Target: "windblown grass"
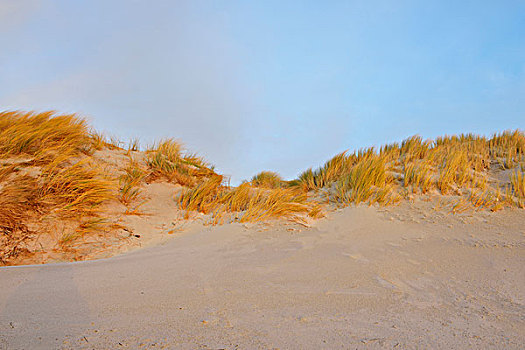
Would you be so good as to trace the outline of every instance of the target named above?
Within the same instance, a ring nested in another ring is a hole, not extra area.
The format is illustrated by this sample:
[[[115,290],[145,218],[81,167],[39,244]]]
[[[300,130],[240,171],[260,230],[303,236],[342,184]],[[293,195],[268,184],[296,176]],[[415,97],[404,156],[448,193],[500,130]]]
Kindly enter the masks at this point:
[[[218,203],[218,197],[220,192],[223,179],[222,175],[216,175],[198,185],[183,192],[180,198],[180,208],[187,211],[198,211],[206,214],[215,208]]]
[[[416,191],[418,188],[422,193],[426,193],[433,187],[432,172],[431,166],[425,162],[420,162],[418,163],[409,163],[404,166],[403,186],[407,187],[411,186],[413,191]]]
[[[148,174],[146,170],[141,167],[138,162],[130,158],[129,164],[124,170],[124,174],[120,176],[119,181],[120,186],[119,191],[119,199],[122,204],[128,205],[132,202],[136,200],[139,196],[141,192],[140,187],[141,184]]]
[[[298,219],[297,214],[306,213],[310,212],[310,207],[307,203],[307,195],[294,189],[278,189],[276,190],[268,191],[258,190],[254,192],[249,201],[246,209],[239,221],[242,222],[256,222],[274,218],[291,218]]]
[[[37,230],[39,235],[47,233],[40,223],[44,221],[62,220],[68,224],[58,244],[71,247],[77,239],[91,232],[106,232],[105,204],[118,200],[127,206],[141,198],[142,185],[155,181],[167,181],[184,187],[178,199],[179,207],[189,215],[192,211],[208,214],[214,224],[226,221],[255,222],[278,218],[300,221],[324,216],[321,201],[343,205],[364,203],[386,205],[398,203],[402,197],[411,198],[410,191],[428,197],[435,195],[451,195],[459,200],[452,207],[453,213],[468,210],[499,210],[506,206],[525,207],[525,134],[519,130],[502,132],[489,137],[467,134],[440,137],[434,140],[424,140],[417,135],[397,143],[337,154],[319,168],[306,170],[296,180],[285,181],[276,173],[264,171],[237,187],[230,187],[224,177],[199,156],[186,152],[182,144],[172,139],[163,140],[141,154],[138,140],[131,140],[127,145],[114,137],[109,138],[90,129],[85,120],[73,114],[67,114],[9,111],[0,113],[0,263],[6,263],[28,248],[25,243],[34,239]],[[110,163],[120,161],[125,154],[131,159],[125,168]],[[106,167],[116,172],[111,178]]]
[[[37,193],[38,185],[34,179],[27,177],[18,178],[16,182],[11,182],[3,185],[0,189],[0,264],[5,264],[12,258],[24,251],[23,244],[32,237],[34,233],[28,228],[25,222],[29,212],[38,210],[38,203],[35,198]]]
[[[347,175],[345,175],[338,181],[336,189],[336,198],[341,202],[345,204],[352,203],[358,204],[366,201],[377,202],[381,204],[390,202],[390,197],[389,195],[392,191],[392,187],[387,185],[392,183],[393,179],[387,172],[385,158],[374,155],[361,158],[354,167],[351,168]]]
[[[63,215],[71,216],[78,215],[76,216],[93,215],[98,214],[99,206],[104,202],[114,198],[113,192],[115,185],[110,179],[103,175],[102,171],[85,159],[76,163],[66,168],[48,173],[43,178],[44,182],[39,191],[42,201],[55,206],[55,211]]]
[[[280,175],[277,173],[269,171],[263,171],[251,178],[251,184],[256,187],[274,189],[282,187],[284,184],[284,182]]]
[[[172,139],[168,139],[162,141],[147,151],[148,155],[147,163],[152,172],[151,178],[164,178],[171,182],[180,184],[184,186],[193,187],[203,179],[215,175],[213,168],[206,163],[203,159],[193,154],[183,154],[183,146],[178,142]]]
[[[25,249],[24,243],[31,240],[34,235],[27,227],[26,223],[30,218],[51,215],[61,218],[88,218],[97,216],[103,203],[114,198],[115,183],[105,175],[103,170],[90,161],[90,155],[103,140],[99,137],[89,133],[86,121],[74,115],[58,115],[53,112],[35,113],[15,112],[0,112],[0,158],[8,162],[0,169],[0,221],[2,245],[0,251],[0,261],[5,262]],[[32,167],[38,169],[32,176],[17,174],[23,167]]]
[[[21,112],[0,112],[0,158],[23,155],[33,157],[35,161],[46,163],[58,154],[63,155],[67,155],[72,157],[90,151],[91,145],[86,122],[82,119],[73,114],[69,115],[55,115],[54,112],[35,113],[31,112],[27,113]]]
[[[344,153],[337,155],[317,170],[308,169],[291,183],[302,188],[307,192],[324,188],[333,194],[336,202],[346,205],[353,203],[396,203],[399,199],[399,194],[410,190],[424,194],[430,194],[438,191],[442,194],[452,194],[466,196],[465,200],[476,208],[500,209],[506,201],[495,195],[500,189],[488,183],[488,170],[499,170],[493,166],[498,165],[500,169],[518,169],[525,170],[525,134],[518,130],[494,134],[491,138],[470,134],[439,137],[435,140],[424,140],[418,135],[408,138],[400,144],[394,143],[381,146],[378,153],[374,148],[363,149],[348,155]],[[518,184],[509,188],[509,195],[520,206]],[[518,175],[513,175],[514,183],[519,182]]]
[[[306,192],[322,188],[330,185],[335,182],[344,174],[348,172],[355,161],[356,157],[355,155],[347,156],[346,151],[335,156],[324,164],[322,167],[314,171],[312,169],[308,169],[300,175],[297,182]]]
[[[515,173],[511,175],[511,180],[512,194],[514,195],[516,204],[521,208],[525,208],[525,172],[521,171],[516,171]]]
[[[198,211],[206,214],[212,213],[214,217],[214,222],[218,223],[223,217],[225,213],[237,213],[234,221],[245,222],[255,222],[275,218],[281,218],[298,219],[297,215],[301,213],[308,213],[313,206],[307,202],[307,194],[295,188],[283,188],[269,189],[252,187],[251,183],[245,183],[235,188],[224,186],[222,176],[216,175],[201,184],[182,193],[179,200],[180,208],[187,211]],[[320,210],[316,209],[314,215],[318,215]]]

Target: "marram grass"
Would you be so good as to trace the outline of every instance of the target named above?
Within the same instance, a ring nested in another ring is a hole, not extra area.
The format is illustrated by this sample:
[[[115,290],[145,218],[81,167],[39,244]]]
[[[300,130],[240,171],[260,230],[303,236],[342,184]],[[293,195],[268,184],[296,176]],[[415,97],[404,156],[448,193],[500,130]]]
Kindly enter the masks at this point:
[[[317,169],[307,169],[296,180],[286,181],[277,173],[264,171],[237,187],[228,187],[224,177],[198,155],[186,152],[182,144],[173,139],[164,139],[141,153],[138,139],[125,142],[92,130],[84,119],[74,114],[61,114],[50,112],[0,111],[0,263],[5,263],[25,250],[24,243],[36,237],[35,227],[45,230],[37,224],[43,219],[75,221],[77,226],[61,235],[59,246],[71,245],[89,232],[104,232],[111,224],[106,225],[106,204],[118,201],[127,207],[138,200],[145,184],[155,181],[166,181],[183,186],[182,193],[177,197],[179,208],[187,213],[198,212],[209,214],[214,224],[227,221],[256,222],[279,218],[300,221],[324,216],[323,206],[318,200],[338,205],[367,204],[391,205],[414,195],[441,195],[454,196],[458,199],[451,209],[456,213],[471,209],[497,211],[509,206],[525,208],[525,134],[520,130],[500,132],[490,137],[467,134],[440,137],[433,140],[425,140],[416,135],[401,142],[349,152],[339,153]],[[130,161],[119,168],[117,174],[110,174],[98,155],[112,152],[128,156]],[[507,181],[492,176],[498,172],[506,172]]]
[[[470,134],[438,137],[434,140],[424,140],[417,135],[404,140],[401,144],[395,143],[381,146],[378,153],[374,148],[362,149],[352,154],[345,152],[337,155],[317,170],[308,169],[291,183],[307,192],[328,189],[338,203],[345,205],[363,203],[389,204],[398,202],[400,196],[408,190],[416,193],[466,196],[466,200],[477,208],[488,208],[487,200],[496,204],[498,208],[513,202],[520,207],[524,205],[520,184],[522,177],[519,172],[525,170],[525,136],[522,131],[516,130],[494,134],[491,138]],[[512,200],[504,201],[500,199],[495,200],[493,194],[498,192],[503,184],[496,185],[497,180],[488,181],[489,171],[497,171],[516,168],[518,172],[511,176],[512,183],[508,195]],[[486,195],[479,195],[480,191]]]

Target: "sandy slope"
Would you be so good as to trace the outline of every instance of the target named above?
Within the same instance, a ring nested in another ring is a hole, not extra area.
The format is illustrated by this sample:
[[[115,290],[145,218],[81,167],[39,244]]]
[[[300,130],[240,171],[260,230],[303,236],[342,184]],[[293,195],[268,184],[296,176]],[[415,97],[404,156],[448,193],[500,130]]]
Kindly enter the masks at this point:
[[[188,232],[178,234],[163,244],[104,260],[48,265],[0,268],[0,349],[46,349],[59,348],[118,349],[122,348],[241,349],[349,349],[387,348],[404,349],[428,348],[439,349],[492,348],[519,349],[525,343],[525,214],[519,210],[507,210],[497,213],[488,212],[453,216],[430,210],[428,203],[420,203],[411,208],[409,203],[396,208],[382,209],[364,207],[344,209],[333,213],[312,228],[299,231],[296,226],[278,225],[261,230],[259,226],[235,224],[211,228],[194,228]]]

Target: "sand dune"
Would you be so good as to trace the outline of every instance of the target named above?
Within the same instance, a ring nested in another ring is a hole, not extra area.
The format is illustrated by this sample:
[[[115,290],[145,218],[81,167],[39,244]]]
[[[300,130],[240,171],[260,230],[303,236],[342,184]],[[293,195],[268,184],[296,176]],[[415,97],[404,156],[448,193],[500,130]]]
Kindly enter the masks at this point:
[[[416,135],[398,143],[336,155],[317,170],[307,169],[295,180],[284,180],[276,173],[264,171],[236,187],[230,186],[225,176],[215,172],[214,167],[173,140],[164,140],[142,151],[133,142],[124,150],[121,143],[89,130],[86,121],[76,116],[45,113],[0,112],[0,249],[0,265],[25,265],[0,267],[0,349],[128,349],[151,348],[188,349],[338,349],[370,348],[407,349],[520,349],[525,342],[525,214],[525,135],[519,130],[495,134],[490,138],[469,134],[425,140]]]
[[[430,209],[435,203],[418,201],[394,207],[381,208],[362,206],[336,210],[310,228],[284,223],[249,225],[237,223],[214,227],[195,226],[182,233],[176,233],[159,245],[102,260],[32,266],[6,267],[0,269],[0,349],[23,349],[80,348],[91,349],[150,348],[201,349],[377,349],[432,349],[520,349],[525,342],[525,217],[519,209],[496,212],[473,212],[457,215]]]

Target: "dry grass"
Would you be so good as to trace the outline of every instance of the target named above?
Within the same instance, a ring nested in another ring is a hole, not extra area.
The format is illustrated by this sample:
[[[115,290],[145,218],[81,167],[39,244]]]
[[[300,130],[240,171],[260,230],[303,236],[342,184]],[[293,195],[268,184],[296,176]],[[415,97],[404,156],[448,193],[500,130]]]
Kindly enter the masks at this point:
[[[128,152],[136,152],[140,151],[140,142],[138,138],[133,138],[135,139],[131,139],[128,144]]]
[[[517,171],[511,175],[511,183],[512,193],[515,198],[515,203],[521,208],[525,208],[525,172],[521,171]]]
[[[404,166],[403,186],[407,187],[411,186],[414,193],[418,189],[423,193],[427,193],[431,189],[433,185],[432,174],[432,168],[428,163],[424,162],[417,163],[409,163]]]
[[[43,184],[38,192],[43,202],[55,206],[54,211],[67,216],[88,216],[98,214],[100,205],[104,202],[114,198],[113,192],[115,185],[113,181],[103,174],[101,169],[92,164],[87,159],[76,163],[66,168],[48,173],[43,178]]]
[[[30,112],[0,112],[0,158],[6,161],[0,171],[0,224],[2,231],[1,240],[0,259],[4,263],[26,249],[24,243],[33,239],[34,235],[27,227],[27,221],[51,215],[57,218],[84,218],[88,220],[97,216],[103,203],[114,198],[115,183],[106,176],[103,170],[90,161],[90,155],[102,143],[102,138],[90,133],[84,120],[74,115],[57,115],[53,112],[36,113]],[[21,171],[25,168],[33,168],[33,171]],[[79,219],[78,228],[82,226],[83,221]]]
[[[253,186],[263,188],[274,189],[283,187],[284,182],[280,175],[277,173],[269,171],[263,171],[253,177],[250,182]]]
[[[290,218],[298,220],[297,214],[306,213],[310,212],[310,206],[306,203],[307,199],[307,195],[294,189],[278,189],[269,191],[258,190],[254,192],[249,201],[246,209],[239,222],[256,222],[274,218]]]
[[[488,183],[489,171],[498,171],[498,169],[514,169],[525,171],[525,136],[522,131],[504,131],[489,138],[472,134],[439,137],[435,140],[424,140],[417,135],[404,140],[401,144],[395,143],[382,146],[377,153],[373,148],[360,150],[347,157],[346,153],[339,154],[317,170],[309,169],[302,173],[297,180],[291,182],[307,191],[323,189],[333,194],[336,201],[345,205],[364,202],[385,204],[398,202],[400,193],[417,192],[427,195],[438,189],[442,194],[453,194],[465,196],[465,201],[472,204],[475,208],[484,208],[494,210],[500,209],[505,201],[495,195],[499,190],[498,186]],[[509,195],[514,203],[522,204],[518,201],[519,185],[509,187]],[[519,182],[517,175],[513,175],[514,182]]]
[[[320,168],[314,171],[310,168],[301,174],[295,183],[301,187],[307,192],[311,190],[316,190],[330,185],[338,180],[343,174],[347,173],[357,158],[355,154],[350,156],[347,155],[345,150],[345,152],[338,154],[328,161]]]
[[[419,135],[415,135],[410,137],[403,141],[400,150],[400,155],[402,155],[402,160],[404,164],[418,160],[424,159],[429,152],[431,145],[431,141],[428,140],[424,141],[422,139]]]
[[[489,138],[470,134],[440,137],[435,140],[424,140],[416,135],[401,142],[381,146],[377,152],[375,148],[361,149],[351,154],[344,152],[336,155],[316,170],[308,169],[294,181],[285,181],[276,173],[265,171],[254,176],[251,181],[234,188],[227,185],[223,176],[216,173],[214,168],[197,155],[186,152],[180,143],[172,139],[163,140],[145,151],[145,160],[141,158],[139,140],[131,140],[127,146],[116,137],[110,138],[89,129],[85,120],[73,114],[59,115],[53,112],[40,113],[12,111],[0,113],[0,263],[6,263],[28,248],[25,243],[35,238],[34,226],[42,230],[38,234],[45,234],[45,228],[39,224],[40,219],[69,222],[59,241],[60,246],[73,246],[77,239],[93,232],[105,233],[107,226],[103,216],[104,204],[116,200],[128,206],[140,198],[141,184],[153,181],[167,181],[185,186],[179,198],[179,206],[188,214],[195,211],[210,215],[213,223],[228,221],[253,222],[282,218],[297,221],[323,217],[323,208],[316,200],[327,199],[343,205],[364,203],[386,205],[398,203],[403,193],[407,198],[410,191],[428,196],[443,194],[455,194],[459,199],[451,211],[458,212],[471,209],[496,211],[510,205],[525,208],[525,135],[519,130],[502,132]],[[111,178],[100,157],[96,150],[115,150],[120,156],[127,153],[131,160],[124,169],[117,167],[123,174],[119,177]],[[509,181],[498,182],[493,175],[505,169],[513,169]]]
[[[204,179],[214,175],[216,175],[212,167],[201,158],[193,154],[183,154],[183,146],[178,142],[172,139],[166,139],[155,145],[147,151],[148,155],[147,163],[152,173],[150,178],[164,178],[171,182],[190,187],[194,186]]]
[[[212,213],[214,217],[214,223],[219,223],[226,213],[237,213],[235,221],[244,222],[255,222],[275,218],[286,218],[297,219],[297,213],[308,213],[312,207],[307,201],[307,194],[295,188],[281,188],[273,189],[255,188],[249,183],[245,183],[235,188],[230,188],[222,184],[223,178],[219,174],[196,186],[183,192],[179,198],[180,208],[188,212],[197,211],[207,214]]]
[[[119,201],[125,205],[129,205],[138,198],[141,192],[140,187],[141,184],[148,174],[147,171],[142,168],[139,163],[134,160],[130,158],[128,166],[124,170],[124,174],[120,176],[119,181]]]
[[[4,158],[23,155],[31,157],[37,162],[46,163],[52,159],[57,155],[67,155],[72,157],[84,153],[90,152],[91,148],[91,144],[85,120],[79,118],[75,115],[55,115],[54,112],[35,113],[31,112],[27,113],[21,112],[0,112],[0,158]]]
[[[454,186],[461,187],[468,180],[470,165],[465,151],[458,151],[446,154],[439,168],[439,177],[437,181],[437,186],[442,194],[447,194],[452,190]]]
[[[188,189],[181,194],[180,201],[180,208],[187,211],[196,211],[204,213],[209,213],[218,205],[218,196],[220,192],[223,179],[221,175],[211,176],[208,180],[196,186]]]
[[[384,203],[389,202],[389,193],[391,193],[392,187],[388,186],[393,180],[387,172],[386,166],[386,162],[384,158],[376,155],[368,155],[361,158],[353,168],[338,181],[336,188],[336,199],[345,204],[352,203],[358,204],[369,200],[372,202]]]
[[[523,163],[525,156],[525,138],[523,132],[516,130],[514,131],[507,131],[493,135],[492,139],[489,142],[490,153],[493,158],[495,158],[504,169],[512,169],[517,164]]]
[[[38,211],[38,201],[36,200],[38,185],[34,179],[27,177],[20,177],[17,181],[4,184],[0,189],[0,264],[6,264],[11,258],[15,257],[20,253],[24,252],[24,242],[32,238],[34,234],[25,223],[31,211]]]

